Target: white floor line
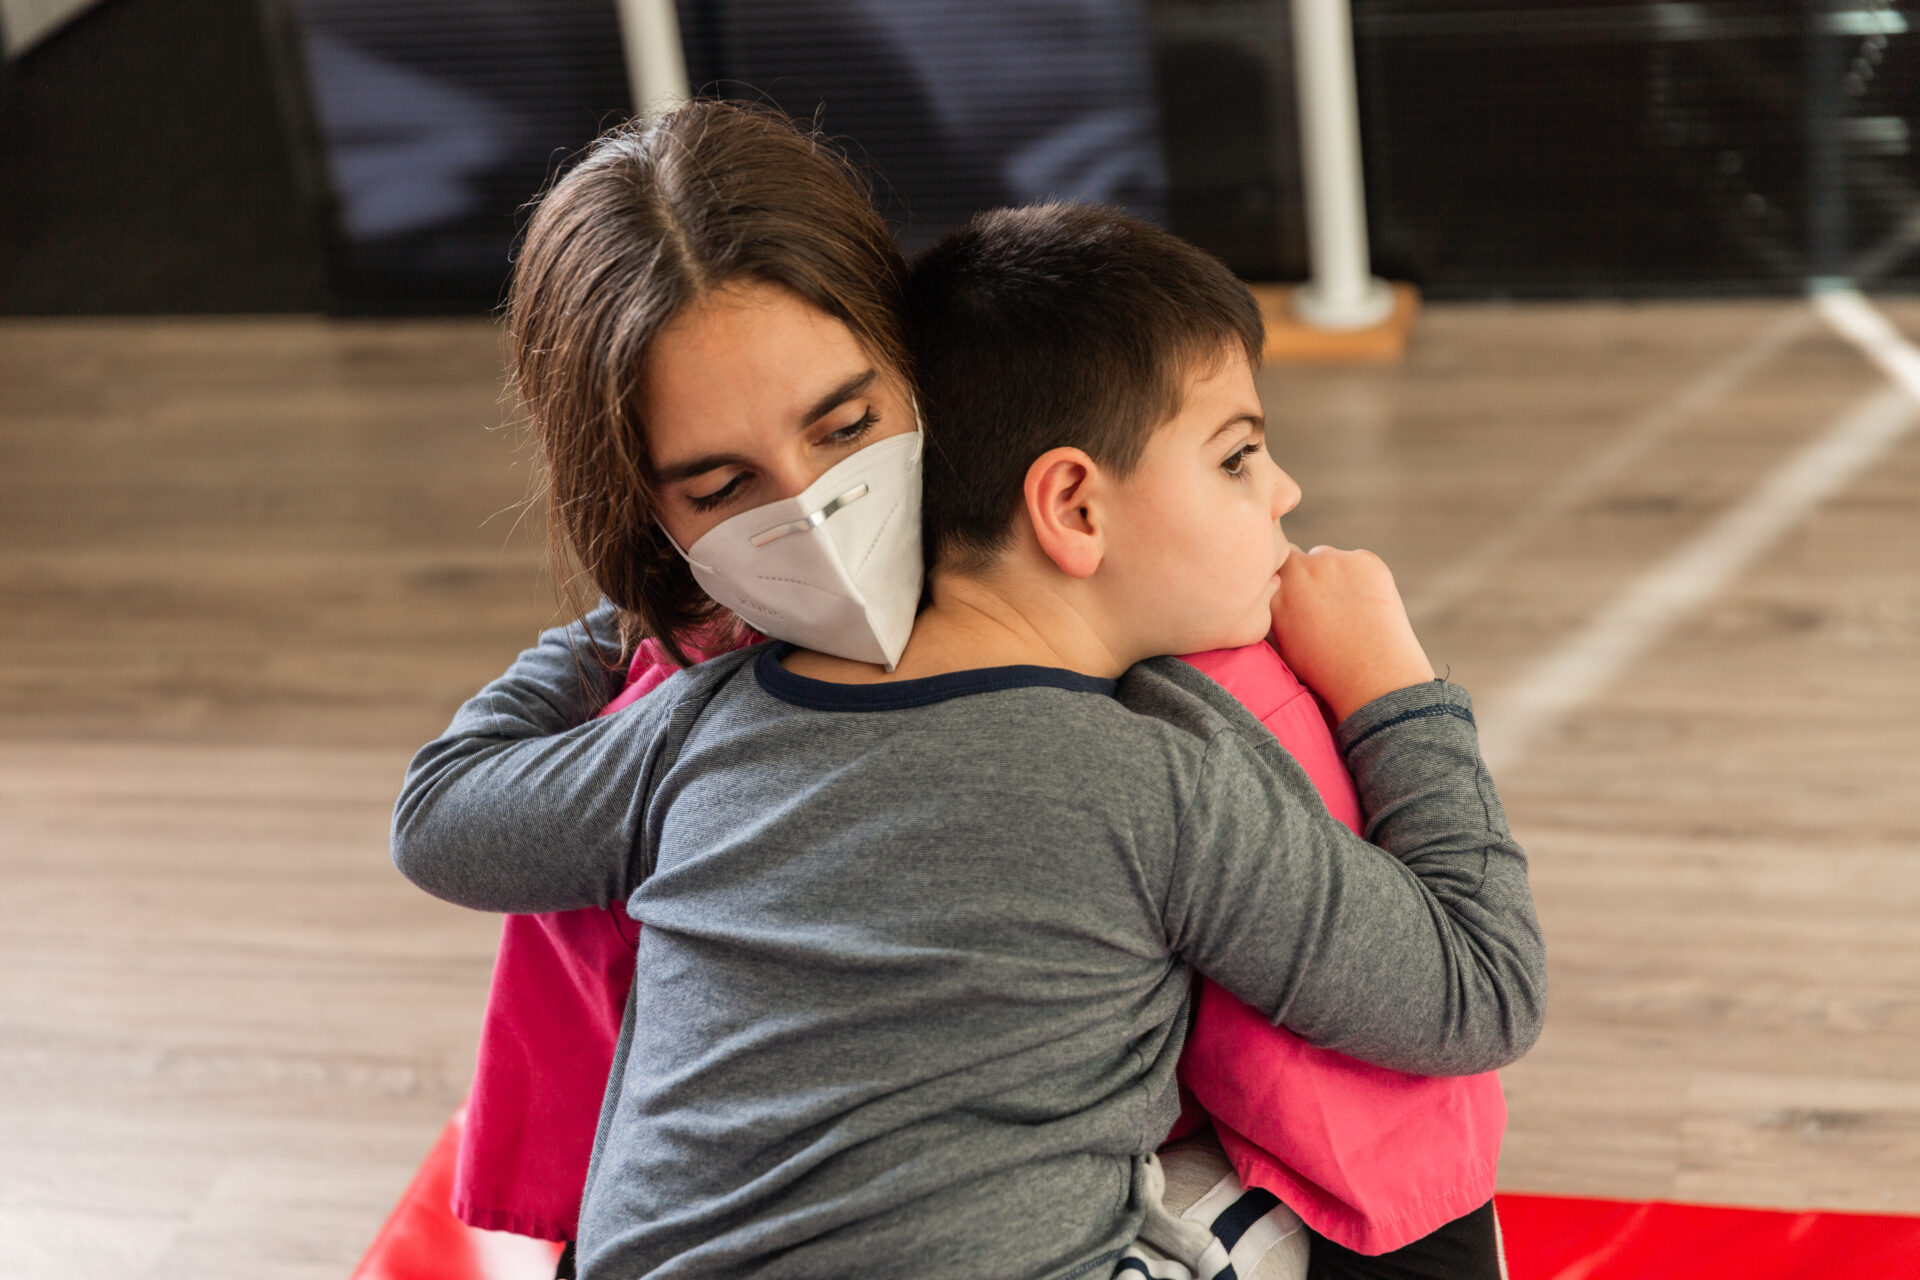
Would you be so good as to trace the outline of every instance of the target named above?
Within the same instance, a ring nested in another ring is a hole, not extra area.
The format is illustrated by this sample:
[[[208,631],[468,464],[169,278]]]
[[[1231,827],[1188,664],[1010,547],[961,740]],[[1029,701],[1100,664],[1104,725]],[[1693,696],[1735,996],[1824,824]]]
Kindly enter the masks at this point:
[[[1854,344],[1892,380],[1920,401],[1920,350],[1907,340],[1879,310],[1855,290],[1838,290],[1815,295],[1815,309],[1839,334]]]
[[[1599,694],[1700,603],[1715,594],[1810,513],[1901,440],[1920,420],[1920,353],[1856,292],[1828,294],[1816,301],[1821,314],[1897,382],[1871,395],[1782,463],[1748,497],[1631,586],[1579,632],[1486,702],[1480,718],[1483,755],[1494,770],[1518,762],[1535,737]]]
[[[1408,600],[1408,612],[1416,624],[1433,620],[1471,594],[1518,552],[1523,551],[1543,529],[1620,476],[1675,431],[1726,397],[1737,385],[1790,344],[1817,328],[1818,320],[1810,310],[1797,309],[1765,328],[1753,341],[1649,411],[1488,538],[1444,570]]]

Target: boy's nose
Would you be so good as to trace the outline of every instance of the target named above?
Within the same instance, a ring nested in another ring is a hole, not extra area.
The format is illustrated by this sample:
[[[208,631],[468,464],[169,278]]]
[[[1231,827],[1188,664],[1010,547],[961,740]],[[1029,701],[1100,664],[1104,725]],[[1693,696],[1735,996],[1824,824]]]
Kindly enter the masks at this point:
[[[1273,487],[1273,515],[1276,520],[1293,510],[1301,500],[1302,492],[1299,486],[1288,473],[1275,466],[1276,476]]]

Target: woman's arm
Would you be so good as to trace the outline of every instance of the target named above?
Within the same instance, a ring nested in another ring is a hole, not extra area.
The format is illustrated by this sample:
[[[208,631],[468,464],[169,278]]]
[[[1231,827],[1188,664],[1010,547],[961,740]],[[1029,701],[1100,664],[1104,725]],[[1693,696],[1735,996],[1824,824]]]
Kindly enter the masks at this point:
[[[638,880],[634,848],[645,784],[689,682],[676,676],[621,715],[588,720],[618,688],[618,648],[610,608],[602,606],[580,625],[548,631],[501,676],[459,709],[445,734],[415,754],[392,817],[392,856],[403,875],[430,893],[476,909],[532,913],[603,904],[624,899]]]
[[[1215,735],[1188,800],[1165,920],[1173,946],[1221,986],[1310,1041],[1382,1065],[1428,1074],[1468,1074],[1493,1069],[1521,1056],[1539,1034],[1545,1003],[1544,950],[1527,883],[1525,854],[1514,841],[1480,757],[1468,699],[1458,687],[1435,680],[1400,690],[1364,706],[1340,725],[1339,741],[1362,795],[1371,846],[1328,816],[1299,767],[1222,692],[1179,663],[1154,663],[1155,669],[1209,699],[1234,727]]]
[[[532,736],[561,733],[588,721],[617,696],[626,682],[625,654],[619,637],[616,608],[604,600],[578,622],[542,631],[534,646],[521,652],[506,671],[460,709],[463,716],[488,697],[498,699],[503,711],[537,728]]]

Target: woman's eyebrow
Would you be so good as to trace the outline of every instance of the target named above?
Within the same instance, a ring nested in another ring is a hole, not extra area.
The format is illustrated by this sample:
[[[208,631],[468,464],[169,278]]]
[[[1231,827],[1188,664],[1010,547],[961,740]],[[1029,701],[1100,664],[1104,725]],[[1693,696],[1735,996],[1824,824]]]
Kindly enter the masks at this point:
[[[655,483],[664,485],[685,481],[721,467],[737,465],[744,467],[750,464],[741,455],[730,453],[712,453],[698,456],[658,468],[654,474]],[[877,369],[871,368],[851,376],[819,399],[798,423],[796,429],[803,429],[843,402],[859,395],[868,389],[877,378]]]
[[[747,460],[736,454],[716,453],[691,458],[656,470],[654,478],[657,484],[670,484],[692,479],[706,472],[725,466],[734,465],[747,466]]]
[[[877,369],[871,368],[852,376],[819,399],[798,424],[802,428],[812,423],[843,402],[865,392],[877,378]]]

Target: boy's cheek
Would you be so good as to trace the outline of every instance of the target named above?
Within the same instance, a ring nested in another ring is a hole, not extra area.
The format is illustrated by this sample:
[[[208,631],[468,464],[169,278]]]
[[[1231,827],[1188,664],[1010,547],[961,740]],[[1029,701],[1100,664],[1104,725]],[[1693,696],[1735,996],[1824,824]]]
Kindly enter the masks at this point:
[[[1273,618],[1269,605],[1263,597],[1247,598],[1243,589],[1231,596],[1221,595],[1196,608],[1188,615],[1190,622],[1173,653],[1192,653],[1243,647],[1264,641],[1273,628]]]
[[[1230,647],[1240,647],[1265,642],[1272,629],[1271,614],[1261,611],[1243,627],[1240,634],[1234,638]]]

